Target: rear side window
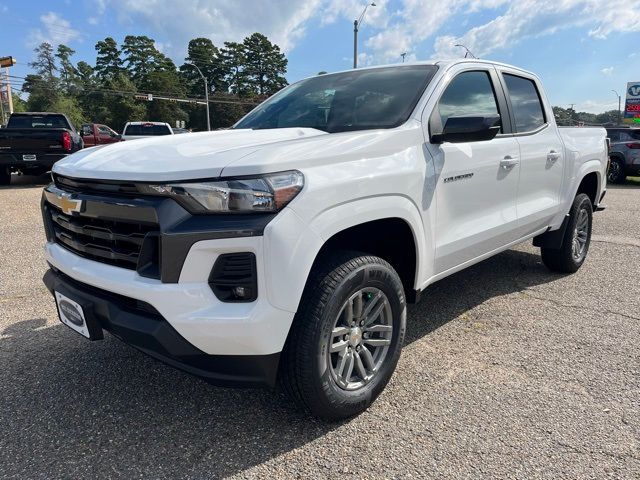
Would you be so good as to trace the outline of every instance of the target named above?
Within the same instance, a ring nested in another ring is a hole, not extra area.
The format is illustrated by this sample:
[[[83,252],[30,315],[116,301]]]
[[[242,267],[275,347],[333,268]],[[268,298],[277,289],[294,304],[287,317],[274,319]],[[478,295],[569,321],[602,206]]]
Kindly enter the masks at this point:
[[[443,127],[449,117],[471,115],[486,115],[499,114],[496,98],[488,72],[482,71],[470,71],[461,73],[452,80],[445,90],[438,103],[437,107]]]
[[[124,133],[125,135],[134,136],[154,136],[169,135],[172,133],[169,128],[165,125],[143,124],[139,125],[129,125]]]
[[[543,126],[546,122],[544,112],[538,91],[534,82],[528,79],[508,74],[503,75],[508,90],[508,94],[510,98],[516,125],[516,131],[519,133],[533,131]]]

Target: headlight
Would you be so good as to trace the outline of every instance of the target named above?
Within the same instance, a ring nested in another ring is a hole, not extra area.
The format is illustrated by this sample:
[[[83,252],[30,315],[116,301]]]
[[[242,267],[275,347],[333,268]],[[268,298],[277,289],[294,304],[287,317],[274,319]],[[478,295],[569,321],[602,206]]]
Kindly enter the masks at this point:
[[[295,171],[287,171],[258,177],[187,183],[176,183],[160,185],[145,184],[138,187],[142,193],[157,195],[164,195],[173,197],[193,213],[258,212],[277,212],[289,203],[300,191],[304,184],[304,178],[301,172]]]

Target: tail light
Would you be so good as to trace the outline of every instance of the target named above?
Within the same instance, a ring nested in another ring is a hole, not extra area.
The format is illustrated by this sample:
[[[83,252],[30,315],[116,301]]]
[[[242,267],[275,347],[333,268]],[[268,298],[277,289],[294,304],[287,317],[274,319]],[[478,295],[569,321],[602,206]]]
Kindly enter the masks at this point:
[[[62,133],[62,143],[63,149],[67,151],[71,151],[71,145],[72,145],[70,132],[65,131],[63,132]]]
[[[627,148],[632,149],[640,149],[640,142],[635,142],[637,143],[627,143],[625,144]]]

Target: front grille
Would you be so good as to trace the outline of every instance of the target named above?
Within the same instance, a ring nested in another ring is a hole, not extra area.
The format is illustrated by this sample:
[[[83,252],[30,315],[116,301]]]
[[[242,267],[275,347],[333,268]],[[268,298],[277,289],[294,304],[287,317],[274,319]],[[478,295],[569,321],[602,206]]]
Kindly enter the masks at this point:
[[[83,257],[120,267],[131,269],[137,268],[142,246],[147,235],[153,236],[157,239],[157,226],[124,221],[118,221],[66,214],[49,203],[45,210],[49,217],[52,230],[56,243]]]
[[[62,176],[57,174],[53,174],[54,184],[62,190],[70,192],[77,192],[87,194],[93,193],[102,194],[113,194],[129,196],[140,196],[139,192],[135,183],[129,182],[102,180],[78,179],[74,179]]]

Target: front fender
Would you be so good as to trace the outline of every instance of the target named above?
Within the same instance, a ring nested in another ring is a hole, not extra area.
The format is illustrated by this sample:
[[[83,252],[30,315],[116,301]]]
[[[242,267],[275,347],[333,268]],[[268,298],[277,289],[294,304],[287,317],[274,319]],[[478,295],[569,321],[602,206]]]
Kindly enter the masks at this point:
[[[414,279],[414,289],[418,286],[421,273],[425,271],[429,261],[433,261],[432,256],[425,253],[425,234],[420,214],[415,204],[405,197],[392,195],[358,199],[334,206],[319,213],[307,223],[291,208],[287,208],[270,223],[266,227],[264,232],[265,248],[264,258],[269,302],[275,307],[292,312],[296,312],[307,279],[317,255],[326,241],[336,234],[351,227],[372,221],[390,218],[398,218],[406,222],[412,231],[416,248],[416,279]]]

